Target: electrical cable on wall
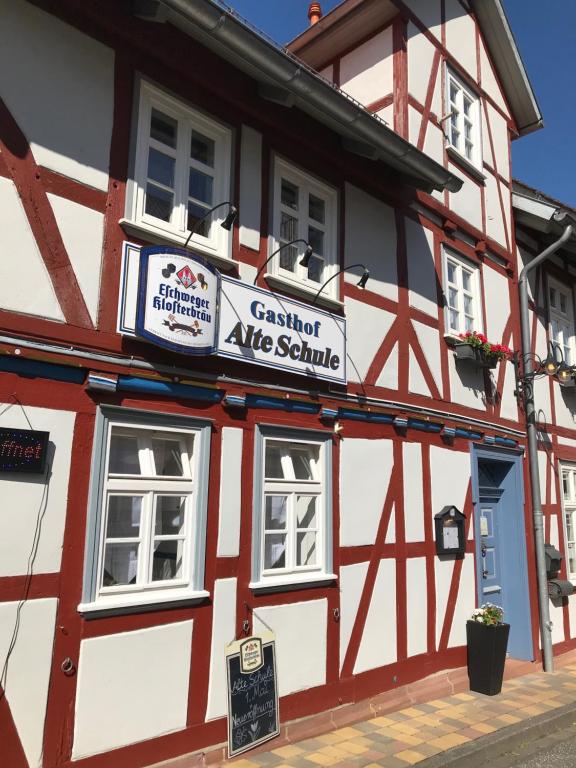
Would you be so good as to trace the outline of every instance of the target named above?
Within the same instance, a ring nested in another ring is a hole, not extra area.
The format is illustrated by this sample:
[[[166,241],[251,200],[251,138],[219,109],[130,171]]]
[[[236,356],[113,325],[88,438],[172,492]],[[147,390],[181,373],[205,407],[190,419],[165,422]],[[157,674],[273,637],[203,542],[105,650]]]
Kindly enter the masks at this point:
[[[16,618],[5,659],[0,674],[0,700],[5,696],[8,673],[9,661],[17,642],[20,626],[22,610],[28,599],[33,573],[33,569],[39,546],[43,519],[47,509],[48,504],[52,462],[47,458],[45,471],[43,479],[43,489],[36,517],[35,528],[30,551],[27,562],[23,593],[16,610]],[[30,429],[35,431],[21,402],[15,395],[11,395],[15,402],[6,406],[0,413],[0,417],[16,404],[19,405]]]

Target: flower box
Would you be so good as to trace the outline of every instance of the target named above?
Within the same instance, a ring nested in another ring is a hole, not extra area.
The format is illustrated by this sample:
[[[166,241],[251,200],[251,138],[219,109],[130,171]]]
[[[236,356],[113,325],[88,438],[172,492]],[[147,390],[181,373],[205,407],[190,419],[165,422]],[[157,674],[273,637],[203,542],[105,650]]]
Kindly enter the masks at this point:
[[[498,357],[484,353],[486,352],[480,347],[477,347],[470,344],[462,343],[457,343],[454,348],[457,360],[466,361],[468,360],[474,363],[477,367],[491,369],[495,369],[499,361]]]
[[[510,625],[505,623],[495,624],[485,624],[477,621],[469,620],[466,625],[468,662],[468,673],[470,690],[487,695],[496,695],[500,693],[502,685]]]

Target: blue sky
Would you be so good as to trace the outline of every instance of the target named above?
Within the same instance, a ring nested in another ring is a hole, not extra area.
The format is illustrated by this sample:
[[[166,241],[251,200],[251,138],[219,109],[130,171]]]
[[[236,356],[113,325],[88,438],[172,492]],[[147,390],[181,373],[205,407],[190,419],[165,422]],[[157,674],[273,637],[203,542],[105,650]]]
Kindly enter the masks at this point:
[[[545,126],[542,130],[513,142],[513,172],[515,177],[576,208],[576,143],[574,139],[576,120],[576,100],[573,94],[573,85],[576,68],[576,2],[572,0],[550,0],[546,5],[536,0],[503,0],[518,45],[544,117]],[[307,26],[308,0],[226,0],[236,11],[280,43],[289,41]],[[338,4],[339,0],[320,0],[325,13]]]

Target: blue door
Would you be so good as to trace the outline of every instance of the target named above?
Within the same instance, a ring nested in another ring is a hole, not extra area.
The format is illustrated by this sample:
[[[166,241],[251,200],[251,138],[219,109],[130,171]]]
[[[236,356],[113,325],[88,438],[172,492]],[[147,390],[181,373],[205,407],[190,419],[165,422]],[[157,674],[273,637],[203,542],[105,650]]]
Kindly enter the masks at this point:
[[[508,654],[514,659],[533,660],[533,649],[527,569],[527,557],[524,518],[524,500],[521,456],[495,451],[473,445],[472,464],[475,539],[476,545],[476,571],[478,590],[478,604],[493,603],[503,608],[505,621],[510,624]]]

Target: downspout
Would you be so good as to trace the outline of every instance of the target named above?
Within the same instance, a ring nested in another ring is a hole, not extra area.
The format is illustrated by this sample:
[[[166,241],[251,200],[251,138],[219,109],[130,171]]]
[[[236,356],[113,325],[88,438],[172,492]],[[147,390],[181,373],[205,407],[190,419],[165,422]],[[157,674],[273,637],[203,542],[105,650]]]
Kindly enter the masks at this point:
[[[544,532],[539,475],[536,420],[536,412],[534,401],[533,386],[528,386],[525,390],[524,398],[526,414],[530,484],[533,513],[533,526],[535,546],[540,628],[543,657],[543,668],[545,672],[553,672],[552,627],[550,617],[544,542]],[[528,274],[550,257],[572,236],[573,226],[568,224],[560,238],[543,251],[526,265],[520,273],[519,282],[521,337],[523,356],[523,369],[525,377],[533,372],[533,362],[531,354],[530,324],[528,294]],[[553,216],[555,221],[561,221],[565,215],[557,211]]]

